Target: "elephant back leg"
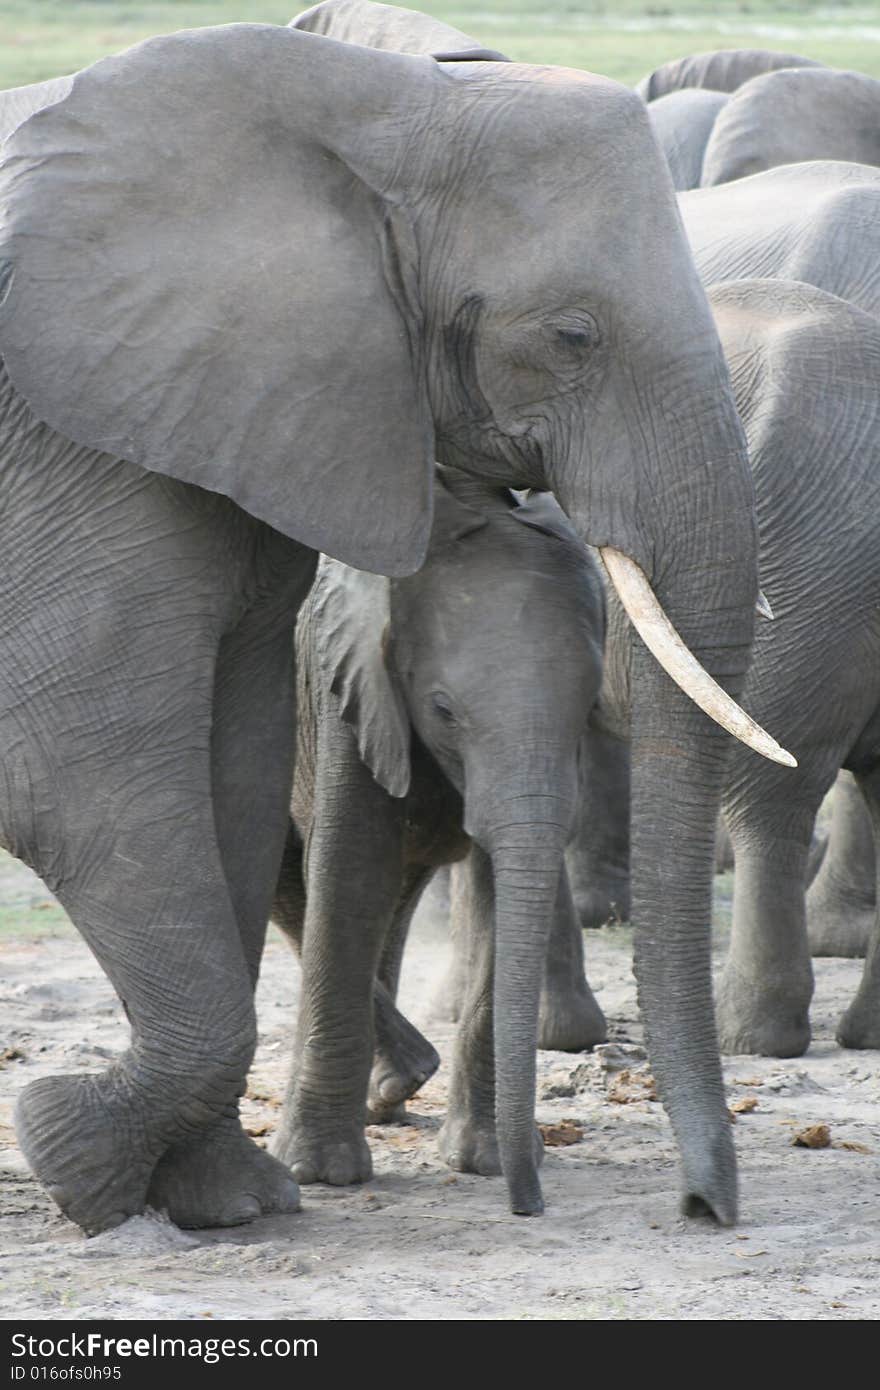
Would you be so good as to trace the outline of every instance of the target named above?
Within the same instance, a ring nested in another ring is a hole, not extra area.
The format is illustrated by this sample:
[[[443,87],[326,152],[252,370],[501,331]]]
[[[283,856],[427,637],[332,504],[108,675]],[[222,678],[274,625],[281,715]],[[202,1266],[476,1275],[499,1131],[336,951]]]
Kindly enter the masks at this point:
[[[606,1021],[585,977],[583,936],[575,910],[567,872],[563,866],[548,944],[547,965],[541,996],[538,1030],[538,1044],[541,1049],[567,1051],[587,1050],[608,1040]]]
[[[374,1021],[375,1039],[374,1058],[369,1087],[368,1118],[374,1123],[387,1123],[402,1120],[405,1114],[404,1102],[413,1096],[438,1068],[440,1059],[434,1047],[396,1006],[402,961],[412,919],[433,872],[431,868],[418,863],[407,865],[401,891],[385,941],[374,993]]]
[[[842,1046],[850,1048],[880,1048],[880,909],[875,908],[875,920],[867,943],[865,965],[858,991],[855,998],[841,1020],[836,1036]],[[875,884],[880,863],[880,769],[856,773],[856,779],[869,813],[874,848]],[[876,894],[875,901],[880,902],[880,894]]]
[[[874,924],[876,904],[876,869],[874,836],[870,817],[860,789],[850,773],[839,774],[835,788],[829,841],[821,866],[807,893],[807,921],[811,955],[860,957],[865,955]]]

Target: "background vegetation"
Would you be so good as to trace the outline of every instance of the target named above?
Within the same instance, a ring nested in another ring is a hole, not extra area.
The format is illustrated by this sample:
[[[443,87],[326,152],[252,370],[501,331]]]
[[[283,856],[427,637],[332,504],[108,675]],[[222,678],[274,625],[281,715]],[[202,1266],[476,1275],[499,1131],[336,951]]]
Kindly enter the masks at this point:
[[[645,0],[472,0],[412,0],[412,5],[465,30],[516,59],[563,64],[595,70],[629,83],[666,59],[709,48],[749,46],[787,48],[841,67],[854,67],[880,78],[880,2],[823,4],[813,0]],[[188,27],[240,21],[286,23],[298,10],[297,0],[0,0],[0,87],[15,86],[72,71],[150,35]]]

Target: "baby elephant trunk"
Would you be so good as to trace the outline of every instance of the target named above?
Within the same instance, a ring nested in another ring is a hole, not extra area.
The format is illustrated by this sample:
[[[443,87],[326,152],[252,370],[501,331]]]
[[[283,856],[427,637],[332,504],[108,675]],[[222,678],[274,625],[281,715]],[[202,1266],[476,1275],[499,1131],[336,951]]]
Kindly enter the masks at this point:
[[[532,819],[527,820],[523,804],[515,824],[507,824],[492,837],[490,851],[495,881],[494,1041],[495,1045],[496,1127],[500,1157],[514,1214],[539,1215],[544,1209],[538,1173],[541,1145],[535,1126],[536,1060],[539,1008],[550,930],[559,890],[568,817],[554,814],[553,798],[542,796],[530,810]]]

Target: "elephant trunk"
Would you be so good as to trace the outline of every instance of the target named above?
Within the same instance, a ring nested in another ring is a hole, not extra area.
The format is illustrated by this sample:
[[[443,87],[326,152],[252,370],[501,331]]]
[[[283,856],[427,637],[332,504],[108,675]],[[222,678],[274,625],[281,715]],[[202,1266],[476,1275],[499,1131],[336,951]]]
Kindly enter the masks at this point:
[[[639,997],[654,1071],[679,1144],[684,1172],[686,1211],[710,1210],[723,1225],[736,1217],[736,1168],[715,1029],[710,969],[710,935],[715,829],[730,739],[674,682],[634,632],[629,634],[630,656],[611,699],[629,702],[631,718],[631,889]],[[605,512],[584,468],[573,468],[558,494],[575,524],[602,549],[608,544],[637,561],[668,620],[701,667],[735,700],[744,686],[753,639],[757,593],[757,538],[751,473],[720,350],[707,335],[702,362],[693,359],[672,392],[667,379],[667,409],[661,426],[621,427],[590,444],[619,459],[623,443],[630,446],[621,463],[640,479],[639,496],[651,495],[651,511]],[[622,631],[615,617],[610,630]]]
[[[678,688],[634,633],[631,639],[631,880],[636,974],[651,1063],[681,1151],[684,1174],[683,1209],[690,1214],[709,1210],[723,1226],[734,1223],[737,1210],[736,1166],[716,1034],[711,979],[711,924],[715,829],[731,739]],[[697,528],[682,550],[682,565],[669,567],[654,581],[658,599],[701,664],[734,698],[742,691],[750,657],[756,587],[751,528],[740,530],[742,550],[717,536],[720,528]],[[693,575],[701,577],[696,593]]]
[[[489,837],[495,884],[494,1042],[495,1047],[496,1129],[502,1168],[507,1184],[513,1213],[533,1216],[544,1211],[538,1172],[539,1142],[535,1131],[536,1061],[539,1008],[550,931],[562,870],[569,806],[565,816],[555,817],[554,797],[522,798],[515,820]]]

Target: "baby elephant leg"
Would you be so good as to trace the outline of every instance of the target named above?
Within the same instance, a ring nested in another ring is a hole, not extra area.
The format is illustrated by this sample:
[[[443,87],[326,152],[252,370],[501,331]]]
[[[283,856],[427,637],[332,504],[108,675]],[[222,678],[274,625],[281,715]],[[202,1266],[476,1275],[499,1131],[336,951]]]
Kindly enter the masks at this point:
[[[490,858],[474,843],[466,860],[458,866],[462,912],[459,943],[466,972],[466,987],[455,1041],[447,1116],[438,1139],[440,1153],[452,1169],[492,1176],[502,1174],[495,1122],[494,1009],[494,878]],[[543,1154],[543,1141],[535,1128],[535,1160],[539,1163]]]

